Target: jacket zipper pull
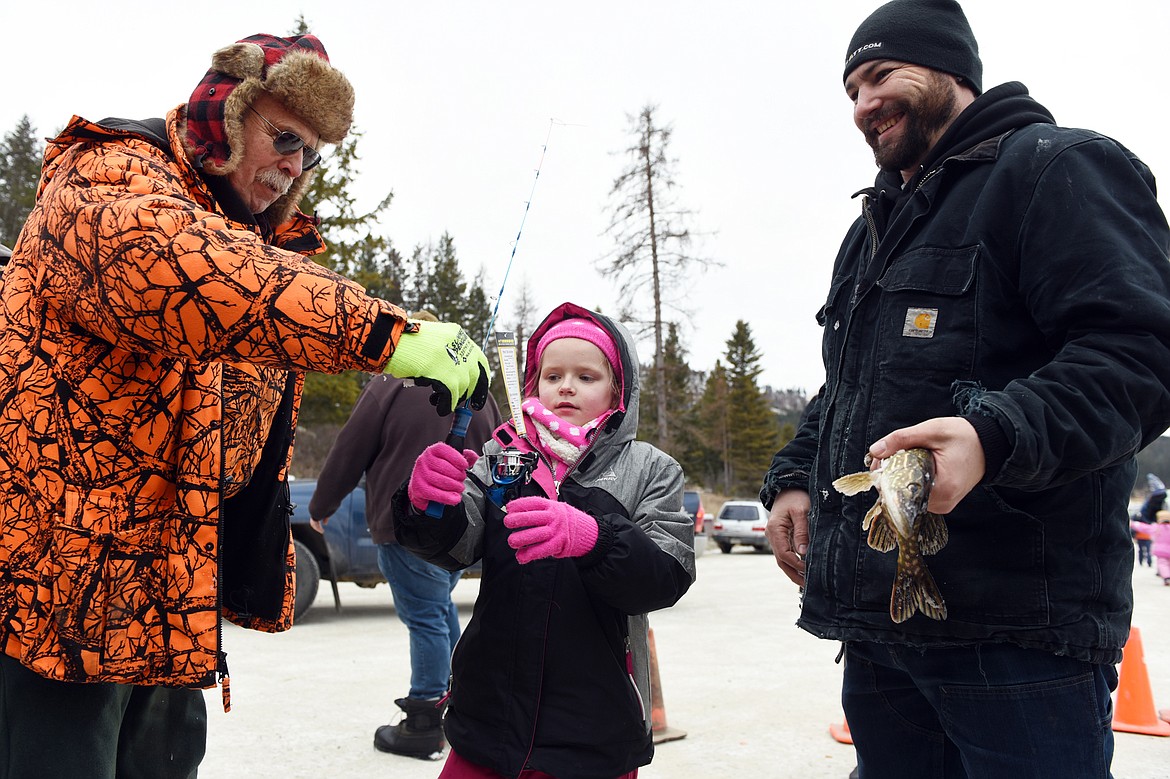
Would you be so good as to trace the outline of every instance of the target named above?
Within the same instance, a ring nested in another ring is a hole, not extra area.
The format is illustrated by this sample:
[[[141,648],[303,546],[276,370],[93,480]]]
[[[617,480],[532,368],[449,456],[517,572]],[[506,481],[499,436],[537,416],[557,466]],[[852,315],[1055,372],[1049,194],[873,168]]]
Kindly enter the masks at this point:
[[[646,721],[646,712],[644,703],[634,675],[634,663],[632,653],[632,643],[628,634],[625,638],[625,650],[627,675],[639,705],[640,712],[643,720]]]
[[[223,709],[225,714],[231,712],[230,674],[227,667],[226,657],[226,653],[220,651],[219,672],[219,680],[222,692]]]

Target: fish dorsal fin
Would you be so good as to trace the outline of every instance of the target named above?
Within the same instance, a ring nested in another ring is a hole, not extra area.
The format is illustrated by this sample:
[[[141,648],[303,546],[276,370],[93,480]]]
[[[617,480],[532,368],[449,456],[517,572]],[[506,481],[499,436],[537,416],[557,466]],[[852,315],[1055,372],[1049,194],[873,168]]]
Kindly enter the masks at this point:
[[[949,533],[945,522],[942,516],[929,512],[925,512],[920,520],[918,537],[919,541],[919,550],[924,555],[931,555],[935,554],[945,547],[949,539]]]
[[[875,482],[873,472],[869,471],[863,471],[840,477],[832,482],[833,487],[839,492],[847,496],[855,495],[870,489],[874,486]]]
[[[880,552],[888,552],[894,549],[897,543],[897,536],[889,517],[882,510],[882,504],[880,499],[866,516],[863,522],[863,529],[869,529],[867,542],[870,547]]]

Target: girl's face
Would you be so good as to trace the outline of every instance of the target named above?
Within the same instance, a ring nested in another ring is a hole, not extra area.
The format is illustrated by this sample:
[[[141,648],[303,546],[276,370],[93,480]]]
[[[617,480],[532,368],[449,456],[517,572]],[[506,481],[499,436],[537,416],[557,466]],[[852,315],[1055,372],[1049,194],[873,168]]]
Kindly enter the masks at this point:
[[[601,350],[590,342],[575,338],[561,338],[548,345],[542,355],[537,389],[540,402],[564,421],[577,425],[582,425],[596,418],[613,407],[616,400],[613,371]]]

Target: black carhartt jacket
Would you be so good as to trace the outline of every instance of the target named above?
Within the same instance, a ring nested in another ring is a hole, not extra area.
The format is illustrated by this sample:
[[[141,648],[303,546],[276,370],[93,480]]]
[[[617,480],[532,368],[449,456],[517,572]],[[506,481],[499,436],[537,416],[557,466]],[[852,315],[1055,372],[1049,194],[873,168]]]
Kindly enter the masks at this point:
[[[966,109],[936,147],[937,156],[904,190],[884,176],[864,195],[862,215],[850,230],[837,257],[828,298],[820,312],[827,380],[794,440],[775,456],[761,495],[767,506],[783,487],[801,487],[811,495],[809,565],[799,626],[821,637],[931,645],[1005,641],[1098,662],[1117,662],[1130,629],[1132,552],[1126,504],[1135,478],[1134,454],[1170,426],[1170,237],[1149,169],[1120,144],[1091,131],[1059,128],[1020,83],[1009,83],[987,92]],[[989,459],[985,479],[946,518],[950,539],[944,550],[926,560],[946,601],[950,618],[940,622],[918,615],[896,626],[887,612],[897,556],[868,548],[860,524],[876,493],[845,498],[831,487],[832,479],[861,469],[868,445],[895,429],[936,417],[960,415],[973,421]]]

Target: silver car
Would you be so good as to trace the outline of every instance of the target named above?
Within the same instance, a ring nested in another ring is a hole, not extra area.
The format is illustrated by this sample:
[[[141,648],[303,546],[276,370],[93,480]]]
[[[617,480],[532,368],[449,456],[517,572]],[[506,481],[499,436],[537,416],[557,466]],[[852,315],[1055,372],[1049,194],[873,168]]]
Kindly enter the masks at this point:
[[[759,501],[739,500],[731,500],[724,502],[713,523],[711,538],[723,553],[730,553],[735,545],[753,546],[759,552],[771,552],[771,547],[764,533],[768,517],[767,511]]]

